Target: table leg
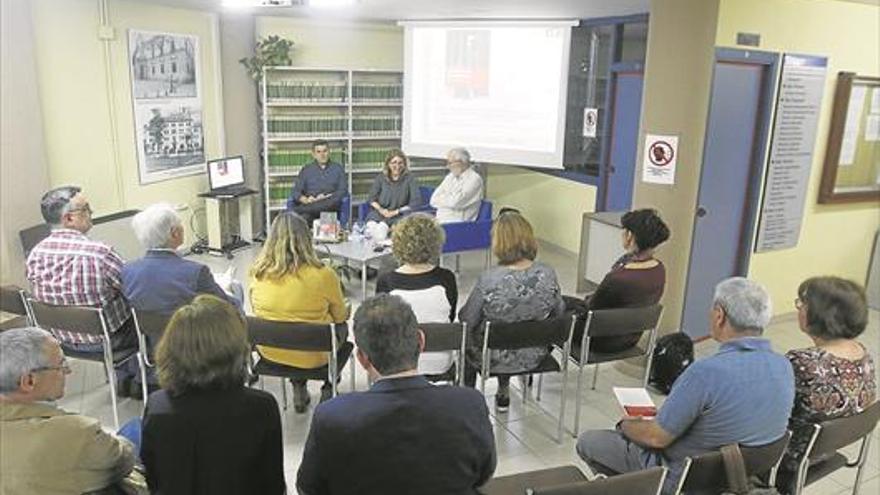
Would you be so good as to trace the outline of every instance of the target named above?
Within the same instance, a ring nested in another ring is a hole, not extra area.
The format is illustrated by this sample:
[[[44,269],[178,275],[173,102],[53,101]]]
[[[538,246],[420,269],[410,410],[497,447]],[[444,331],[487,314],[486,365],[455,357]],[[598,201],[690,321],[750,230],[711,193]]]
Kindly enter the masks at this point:
[[[363,300],[367,300],[367,265],[366,261],[362,262],[361,278],[362,292],[362,296]]]

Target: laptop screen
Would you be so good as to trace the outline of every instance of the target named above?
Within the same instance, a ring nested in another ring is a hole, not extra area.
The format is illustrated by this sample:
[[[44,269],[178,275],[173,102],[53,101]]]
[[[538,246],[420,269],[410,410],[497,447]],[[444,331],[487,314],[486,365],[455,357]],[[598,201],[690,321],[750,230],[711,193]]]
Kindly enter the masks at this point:
[[[245,182],[243,168],[243,156],[235,156],[212,160],[207,162],[209,183],[211,190],[215,190],[232,186],[242,186]]]

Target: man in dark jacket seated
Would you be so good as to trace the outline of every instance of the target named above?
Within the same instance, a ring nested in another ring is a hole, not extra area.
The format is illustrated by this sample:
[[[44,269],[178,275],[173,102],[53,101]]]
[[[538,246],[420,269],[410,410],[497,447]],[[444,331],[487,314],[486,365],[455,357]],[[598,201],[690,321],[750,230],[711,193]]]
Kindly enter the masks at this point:
[[[496,463],[493,433],[483,395],[472,389],[450,386],[434,386],[417,373],[419,355],[424,346],[424,336],[409,305],[397,296],[382,294],[364,302],[354,316],[354,330],[358,360],[375,383],[369,391],[345,394],[319,405],[315,410],[297,478],[297,489],[301,495],[417,493],[421,495],[439,495],[472,494],[493,475]]]

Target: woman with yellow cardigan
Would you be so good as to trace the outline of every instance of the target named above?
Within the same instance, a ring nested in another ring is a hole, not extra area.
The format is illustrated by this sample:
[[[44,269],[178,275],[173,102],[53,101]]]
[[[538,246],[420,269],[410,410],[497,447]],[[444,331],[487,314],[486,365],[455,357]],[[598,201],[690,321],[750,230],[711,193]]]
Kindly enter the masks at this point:
[[[264,246],[251,268],[249,290],[251,306],[255,315],[266,320],[293,322],[322,323],[344,322],[348,315],[339,280],[333,269],[324,265],[317,257],[312,245],[311,232],[305,220],[294,212],[281,212],[274,220]],[[328,364],[326,353],[286,350],[263,346],[257,346],[261,358],[277,363],[300,368],[318,368]],[[297,413],[304,413],[310,401],[305,381],[293,380],[294,408]],[[331,383],[325,382],[321,391],[321,402],[331,397]]]

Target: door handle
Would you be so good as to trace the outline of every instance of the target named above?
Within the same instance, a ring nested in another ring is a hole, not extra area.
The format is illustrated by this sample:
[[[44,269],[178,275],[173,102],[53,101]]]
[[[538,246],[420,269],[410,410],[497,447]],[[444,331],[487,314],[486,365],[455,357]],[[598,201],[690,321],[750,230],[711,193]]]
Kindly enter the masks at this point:
[[[704,217],[708,212],[706,208],[702,206],[698,206],[697,210],[696,211],[696,215],[699,219],[700,218]]]

